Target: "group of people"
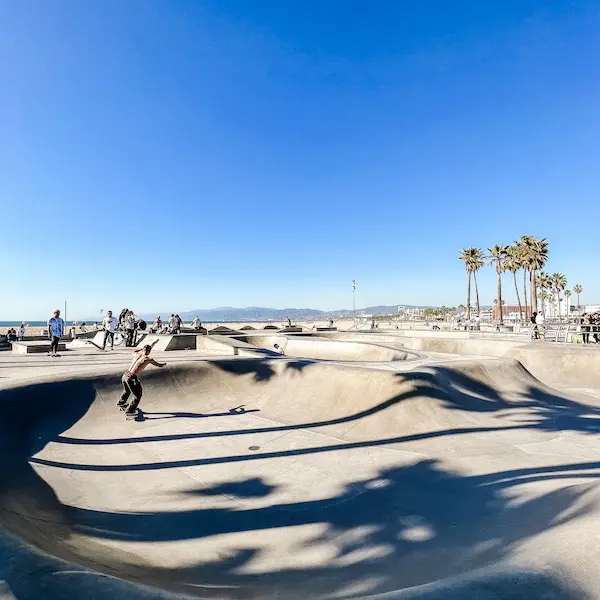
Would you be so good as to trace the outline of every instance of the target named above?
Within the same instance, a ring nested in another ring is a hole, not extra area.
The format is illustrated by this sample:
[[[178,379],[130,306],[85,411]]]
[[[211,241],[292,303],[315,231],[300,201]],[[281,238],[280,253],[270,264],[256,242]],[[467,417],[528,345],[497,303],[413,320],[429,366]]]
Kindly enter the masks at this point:
[[[596,344],[600,344],[600,312],[593,313],[583,313],[580,320],[582,336],[582,340],[584,344],[590,344],[590,331],[592,334],[593,339]]]
[[[13,326],[13,328],[9,328],[6,335],[9,342],[22,341],[24,340],[26,332],[26,328],[25,323],[21,323],[21,324],[17,331]]]
[[[167,322],[165,324],[160,315],[158,315],[150,328],[150,333],[161,334],[180,334],[184,325],[183,319],[178,314],[172,313]],[[198,316],[195,316],[191,323],[191,327],[196,330],[202,330],[202,323]]]

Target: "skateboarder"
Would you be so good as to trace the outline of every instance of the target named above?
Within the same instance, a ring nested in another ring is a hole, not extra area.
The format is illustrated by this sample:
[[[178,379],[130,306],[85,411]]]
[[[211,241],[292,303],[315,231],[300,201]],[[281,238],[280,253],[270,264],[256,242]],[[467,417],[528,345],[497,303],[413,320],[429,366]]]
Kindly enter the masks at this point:
[[[152,345],[145,345],[143,348],[133,353],[133,359],[129,368],[123,375],[122,380],[124,391],[117,405],[124,410],[127,417],[132,417],[136,415],[143,391],[138,376],[150,363],[160,368],[164,367],[167,363],[159,363],[149,356],[152,349]],[[127,407],[128,399],[132,393],[134,395],[134,399]]]
[[[60,339],[64,333],[65,327],[65,322],[60,316],[60,310],[56,309],[54,312],[54,316],[48,320],[48,336],[51,341],[50,351],[47,355],[55,357],[58,356],[58,347]]]

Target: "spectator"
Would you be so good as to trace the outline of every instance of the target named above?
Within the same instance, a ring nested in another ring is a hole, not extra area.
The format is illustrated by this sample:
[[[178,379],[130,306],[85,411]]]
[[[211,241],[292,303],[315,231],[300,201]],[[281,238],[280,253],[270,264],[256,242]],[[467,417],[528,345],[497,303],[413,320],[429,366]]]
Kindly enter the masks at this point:
[[[198,330],[202,328],[202,324],[198,316],[197,317],[196,315],[191,324],[194,329]]]
[[[26,330],[25,325],[26,324],[22,323],[21,324],[18,331],[18,337],[19,341],[24,341]]]
[[[134,343],[135,329],[135,319],[133,311],[129,311],[125,317],[126,341],[126,347],[133,347]]]
[[[590,315],[587,313],[582,313],[581,324],[582,340],[583,344],[589,344],[591,319]]]
[[[112,311],[109,310],[103,322],[104,329],[105,331],[102,348],[103,352],[106,348],[107,341],[110,340],[111,350],[114,348],[114,335],[118,322],[116,318],[113,315]]]

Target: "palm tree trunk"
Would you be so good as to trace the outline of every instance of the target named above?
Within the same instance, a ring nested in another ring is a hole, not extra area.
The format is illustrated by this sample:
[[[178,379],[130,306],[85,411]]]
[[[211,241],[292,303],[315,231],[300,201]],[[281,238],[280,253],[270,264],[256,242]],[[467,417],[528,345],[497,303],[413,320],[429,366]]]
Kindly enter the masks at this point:
[[[517,283],[516,272],[517,271],[513,271],[513,276],[515,289],[519,308],[519,317],[521,322],[523,322],[523,314],[521,301]]]
[[[470,320],[471,314],[471,308],[470,304],[471,296],[471,271],[468,271],[468,285],[467,298],[466,317],[467,321]]]
[[[529,305],[528,306],[527,289],[527,269],[523,268],[523,281],[524,295],[525,317],[525,323],[527,320],[527,312]]]
[[[498,295],[499,317],[499,324],[503,326],[503,309],[502,304],[501,281],[501,272],[498,264],[497,273],[497,287]]]
[[[577,294],[577,309],[578,317],[580,314],[580,296],[578,292]]]
[[[532,314],[537,311],[537,291],[535,279],[536,273],[535,269],[530,271],[530,290],[531,300]]]
[[[476,275],[476,270],[475,272],[474,270],[473,275],[475,286],[476,298],[477,314],[479,317],[480,313],[480,302],[478,289],[478,285]]]
[[[560,290],[557,290],[557,299],[558,317],[560,322],[562,320],[561,307],[560,303],[561,301],[561,297]]]

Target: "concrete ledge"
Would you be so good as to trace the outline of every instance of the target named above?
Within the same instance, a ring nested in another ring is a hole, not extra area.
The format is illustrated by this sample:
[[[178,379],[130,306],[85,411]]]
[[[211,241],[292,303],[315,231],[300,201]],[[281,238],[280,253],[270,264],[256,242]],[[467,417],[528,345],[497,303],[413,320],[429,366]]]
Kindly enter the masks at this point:
[[[49,352],[51,347],[50,341],[25,341],[21,342],[12,342],[12,352],[16,354],[22,354],[45,353]],[[66,351],[66,343],[61,341],[58,345],[58,351]]]

